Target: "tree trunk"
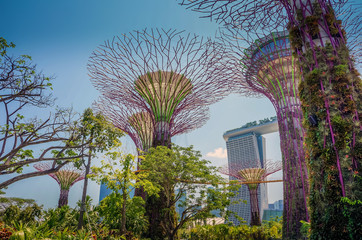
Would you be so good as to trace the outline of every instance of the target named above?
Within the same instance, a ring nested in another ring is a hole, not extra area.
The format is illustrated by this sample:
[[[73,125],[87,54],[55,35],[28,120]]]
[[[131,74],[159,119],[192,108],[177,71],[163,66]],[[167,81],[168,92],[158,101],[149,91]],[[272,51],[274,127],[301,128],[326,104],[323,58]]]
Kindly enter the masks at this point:
[[[122,208],[122,212],[121,227],[120,231],[121,235],[122,235],[126,233],[126,210],[127,196],[127,192],[126,194],[127,189],[125,187],[126,182],[125,184],[124,182],[124,187],[122,189],[123,199]]]
[[[161,199],[162,197],[163,199],[163,193],[159,191],[159,199],[155,196],[147,196],[146,203],[146,215],[148,216],[149,222],[149,226],[147,231],[145,234],[145,238],[150,238],[156,240],[162,240],[167,236],[162,226],[162,210],[166,207]]]
[[[176,228],[177,224],[177,216],[175,206],[168,206],[166,197],[164,191],[160,191],[159,194],[159,198],[152,196],[147,197],[146,208],[146,213],[149,218],[149,222],[150,224],[145,237],[157,240],[158,239],[162,240],[168,238],[172,235],[172,231]]]
[[[68,201],[69,189],[61,189],[60,191],[60,195],[58,203],[58,208],[61,208],[63,206],[68,205]]]
[[[134,196],[136,196],[141,197],[145,202],[146,200],[146,193],[143,188],[142,186],[140,187],[135,189]],[[137,170],[140,170],[141,160],[139,157],[137,165]],[[139,155],[141,154],[139,153],[138,153]],[[139,181],[138,179],[137,182]]]
[[[92,151],[90,147],[89,151],[88,164],[87,162],[86,169],[84,183],[82,197],[81,201],[80,214],[78,222],[78,229],[79,229],[83,228],[84,224],[84,217],[83,217],[86,210],[85,207],[86,196],[87,194],[88,180],[87,176],[90,172],[91,161]]]

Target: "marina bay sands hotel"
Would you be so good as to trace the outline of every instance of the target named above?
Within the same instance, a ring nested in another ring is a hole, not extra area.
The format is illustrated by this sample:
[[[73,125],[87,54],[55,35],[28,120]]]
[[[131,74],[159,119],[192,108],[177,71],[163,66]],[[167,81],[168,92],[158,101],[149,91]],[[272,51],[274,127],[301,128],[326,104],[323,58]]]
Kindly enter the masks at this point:
[[[266,160],[266,147],[264,134],[273,133],[278,131],[278,125],[276,117],[264,121],[259,121],[259,125],[257,122],[249,123],[239,128],[227,131],[223,136],[226,142],[228,161],[228,165],[231,166],[239,164],[252,168],[260,164],[263,168]],[[230,205],[228,209],[244,219],[248,225],[250,223],[251,217],[250,206],[249,191],[246,185],[242,185],[237,194],[232,200],[233,201],[247,200],[247,203],[241,202],[237,204]],[[259,208],[260,210],[262,220],[264,211],[264,210],[268,209],[268,205],[267,186],[265,182],[259,186],[258,193]],[[236,217],[232,216],[228,219],[236,225],[241,224]],[[233,177],[230,177],[229,180],[237,180]]]

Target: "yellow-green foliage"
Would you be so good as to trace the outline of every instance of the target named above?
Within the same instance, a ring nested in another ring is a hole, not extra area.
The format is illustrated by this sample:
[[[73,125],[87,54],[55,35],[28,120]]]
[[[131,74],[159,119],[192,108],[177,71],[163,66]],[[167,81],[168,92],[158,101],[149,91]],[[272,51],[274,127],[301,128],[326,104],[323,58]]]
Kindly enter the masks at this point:
[[[282,225],[281,221],[271,221],[267,222],[264,222],[262,226],[255,226],[251,227],[247,225],[233,226],[225,224],[196,226],[196,227],[189,229],[184,229],[181,234],[181,239],[196,240],[202,240],[206,239],[211,240],[262,240],[273,239],[277,240],[282,238]]]

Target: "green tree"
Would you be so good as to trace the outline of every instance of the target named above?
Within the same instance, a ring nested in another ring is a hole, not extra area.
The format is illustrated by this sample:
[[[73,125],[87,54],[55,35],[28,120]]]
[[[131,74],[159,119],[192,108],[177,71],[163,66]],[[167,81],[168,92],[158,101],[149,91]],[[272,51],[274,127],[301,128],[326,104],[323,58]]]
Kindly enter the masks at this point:
[[[211,211],[215,210],[219,210],[221,215],[224,215],[226,206],[230,204],[229,196],[233,195],[232,191],[229,191],[230,188],[234,190],[240,186],[221,184],[223,180],[217,173],[216,167],[211,166],[209,161],[201,159],[202,155],[199,151],[195,151],[192,146],[188,147],[182,147],[173,145],[171,149],[164,146],[149,149],[149,152],[142,161],[140,176],[143,179],[147,179],[160,189],[158,198],[161,198],[162,206],[158,205],[154,207],[160,208],[162,216],[155,216],[163,222],[159,224],[163,229],[159,229],[164,238],[173,239],[178,239],[178,230],[186,223],[194,219],[212,217]],[[174,215],[176,204],[185,209],[177,222],[177,216]],[[186,194],[186,199],[182,201],[182,196]],[[147,198],[148,202],[153,198]],[[152,202],[147,205],[152,206]],[[176,225],[172,224],[176,221]],[[156,236],[160,236],[158,232]],[[151,238],[154,236],[146,236]],[[169,221],[162,221],[168,219]]]
[[[35,203],[34,203],[30,206],[28,206],[24,208],[20,208],[16,205],[12,205],[7,208],[2,212],[1,211],[2,216],[0,219],[4,221],[6,224],[10,224],[13,221],[28,223],[34,222],[37,218],[41,216],[41,207],[39,206]]]
[[[85,211],[86,191],[87,193],[88,180],[87,176],[90,172],[91,162],[92,158],[95,154],[99,152],[103,152],[108,150],[117,143],[120,137],[124,136],[124,133],[120,130],[107,121],[103,115],[99,114],[94,115],[92,110],[89,108],[84,111],[80,121],[77,132],[79,133],[78,141],[82,146],[82,155],[87,157],[87,162],[83,159],[82,163],[84,164],[86,170],[85,173],[86,177],[85,177],[79,217],[78,229],[82,228],[84,223],[83,216]],[[84,154],[85,150],[88,153]]]
[[[93,174],[90,177],[100,183],[106,184],[107,188],[111,189],[114,192],[101,201],[99,208],[99,212],[103,219],[103,223],[112,229],[116,229],[119,230],[121,235],[125,234],[129,230],[130,230],[137,234],[141,233],[144,230],[148,223],[144,215],[144,200],[140,197],[136,197],[130,198],[130,192],[138,188],[142,187],[144,191],[150,195],[155,194],[159,189],[155,188],[152,183],[145,178],[140,178],[138,172],[135,171],[136,161],[134,156],[130,154],[124,154],[120,149],[121,144],[119,143],[115,145],[114,151],[110,151],[106,153],[106,159],[102,161],[101,167],[92,167]]]

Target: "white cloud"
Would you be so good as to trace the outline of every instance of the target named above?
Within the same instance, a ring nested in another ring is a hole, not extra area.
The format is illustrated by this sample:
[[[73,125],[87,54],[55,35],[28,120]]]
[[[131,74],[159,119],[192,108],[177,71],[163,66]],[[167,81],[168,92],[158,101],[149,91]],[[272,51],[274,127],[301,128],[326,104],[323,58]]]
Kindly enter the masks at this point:
[[[207,153],[206,156],[209,157],[221,158],[223,159],[227,158],[227,150],[222,148],[222,147],[218,148],[217,148],[212,152]]]

